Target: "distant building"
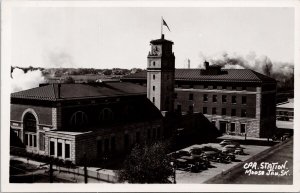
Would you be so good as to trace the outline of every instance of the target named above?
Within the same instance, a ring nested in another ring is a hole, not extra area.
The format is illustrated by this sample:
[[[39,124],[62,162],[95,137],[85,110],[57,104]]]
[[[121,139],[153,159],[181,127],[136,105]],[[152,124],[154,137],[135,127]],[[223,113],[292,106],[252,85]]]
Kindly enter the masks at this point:
[[[282,102],[284,103],[277,104],[276,109],[276,114],[277,120],[289,121],[293,121],[294,117],[294,99],[288,99],[288,101],[286,102]]]
[[[124,83],[116,82],[114,83],[90,84],[51,84],[11,94],[11,129],[21,140],[25,144],[27,151],[51,156],[66,160],[70,160],[77,164],[81,162],[85,152],[88,160],[95,160],[103,158],[103,156],[114,157],[118,155],[123,154],[128,150],[136,143],[145,143],[164,138],[164,133],[161,113],[146,97],[146,88],[129,83]]]
[[[221,133],[236,135],[245,135],[253,137],[271,137],[276,127],[276,80],[252,70],[244,69],[222,69],[217,66],[211,66],[206,61],[204,69],[175,69],[175,76],[174,109],[179,112],[188,113],[198,112],[202,113],[218,128]],[[142,85],[146,85],[147,79],[147,71],[137,73],[123,77],[121,81],[130,82]]]
[[[288,132],[292,132],[294,125],[293,126],[294,116],[294,99],[288,99],[288,101],[283,103],[278,104],[276,107],[276,117],[277,119],[276,124],[277,128],[282,129]]]

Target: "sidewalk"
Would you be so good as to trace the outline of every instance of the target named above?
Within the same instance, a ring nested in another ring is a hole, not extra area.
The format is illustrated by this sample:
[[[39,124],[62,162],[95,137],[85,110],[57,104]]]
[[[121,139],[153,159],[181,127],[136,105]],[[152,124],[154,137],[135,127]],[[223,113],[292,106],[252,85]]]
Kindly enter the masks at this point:
[[[118,180],[117,179],[113,170],[109,170],[93,167],[87,167],[88,177],[88,184],[89,182],[96,183],[114,183]],[[67,180],[71,182],[78,183],[83,183],[84,181],[84,168],[81,166],[74,169],[70,169],[63,167],[57,167],[55,164],[53,167],[54,171],[53,175],[58,177],[59,178]],[[40,171],[45,173],[49,169],[49,165],[43,165],[46,163],[44,163],[32,160],[28,159],[28,164],[35,165]],[[11,161],[12,160],[16,160],[20,161],[24,163],[27,163],[27,159],[22,157],[14,156],[10,156]]]

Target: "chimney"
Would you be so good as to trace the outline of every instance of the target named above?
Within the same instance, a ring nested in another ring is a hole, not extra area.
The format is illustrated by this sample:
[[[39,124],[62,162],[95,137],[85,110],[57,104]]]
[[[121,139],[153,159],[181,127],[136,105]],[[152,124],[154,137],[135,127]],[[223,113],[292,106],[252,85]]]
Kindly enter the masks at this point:
[[[161,39],[164,39],[164,34],[162,34],[161,37]]]
[[[190,59],[188,59],[188,69],[190,69]]]
[[[58,83],[58,98],[61,98],[61,85],[62,84]]]
[[[206,71],[209,67],[209,62],[205,61],[204,64]]]

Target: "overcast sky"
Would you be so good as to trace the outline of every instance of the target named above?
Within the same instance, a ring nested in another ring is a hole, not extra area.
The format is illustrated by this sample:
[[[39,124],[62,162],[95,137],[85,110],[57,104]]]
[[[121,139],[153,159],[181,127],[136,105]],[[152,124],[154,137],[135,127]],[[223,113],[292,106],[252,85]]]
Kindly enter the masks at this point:
[[[41,8],[19,7],[13,9],[11,18],[12,42],[12,66],[64,67],[87,68],[112,68],[116,67],[123,68],[146,68],[147,54],[150,49],[149,40],[160,38],[161,15],[163,16],[171,30],[164,29],[166,39],[174,41],[174,50],[176,58],[176,68],[182,68],[186,62],[187,58],[190,58],[192,67],[197,67],[202,61],[201,55],[211,56],[225,51],[245,56],[251,52],[257,55],[266,55],[274,62],[293,62],[294,54],[294,8],[289,8]]]

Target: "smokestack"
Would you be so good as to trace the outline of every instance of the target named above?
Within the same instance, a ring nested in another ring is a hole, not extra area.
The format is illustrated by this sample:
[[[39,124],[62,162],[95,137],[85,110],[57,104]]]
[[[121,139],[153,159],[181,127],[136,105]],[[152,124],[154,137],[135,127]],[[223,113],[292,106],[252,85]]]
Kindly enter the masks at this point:
[[[188,59],[188,69],[190,69],[190,59]]]
[[[206,71],[209,67],[209,62],[205,61],[204,64]]]

